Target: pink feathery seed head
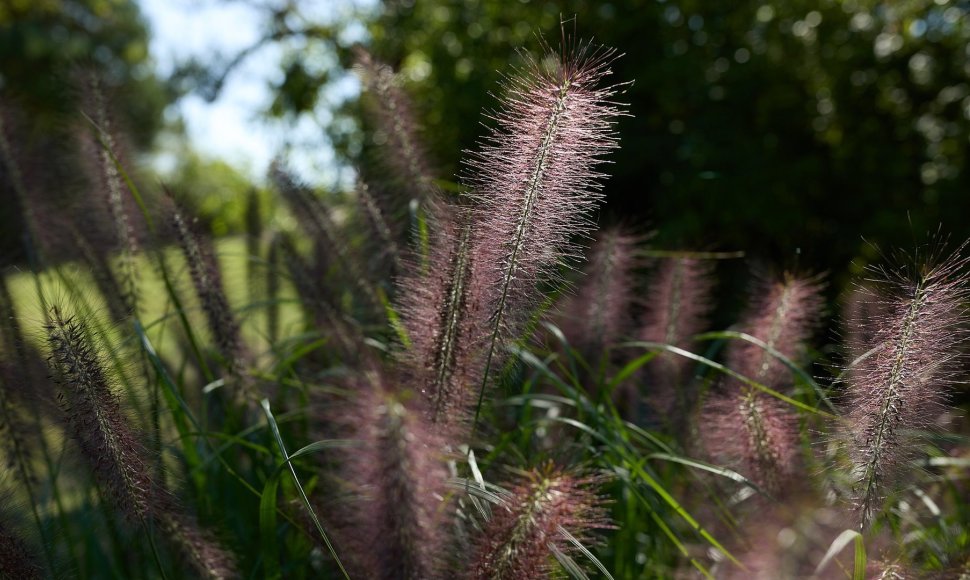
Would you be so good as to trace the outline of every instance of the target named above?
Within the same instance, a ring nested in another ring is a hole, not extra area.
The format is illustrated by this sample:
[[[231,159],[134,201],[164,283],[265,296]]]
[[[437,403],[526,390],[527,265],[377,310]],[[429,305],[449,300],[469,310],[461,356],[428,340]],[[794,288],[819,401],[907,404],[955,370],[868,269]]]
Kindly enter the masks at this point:
[[[494,270],[488,279],[494,280],[494,309],[498,320],[536,300],[535,282],[556,277],[562,261],[581,258],[582,252],[574,239],[588,235],[595,225],[588,219],[603,197],[601,190],[604,175],[596,169],[618,144],[614,128],[622,107],[611,100],[617,93],[617,86],[603,86],[616,52],[584,43],[565,45],[558,58],[538,61],[526,54],[526,66],[508,79],[500,109],[489,116],[495,123],[477,151],[467,153],[463,182],[470,187],[477,202],[477,228],[485,257],[482,266]]]
[[[342,313],[339,304],[339,297],[330,294],[330,285],[321,283],[323,278],[321,272],[314,272],[314,267],[306,261],[297,248],[291,236],[283,235],[277,239],[278,258],[285,267],[301,301],[308,314],[312,316],[314,325],[330,340],[332,345],[344,362],[356,361],[363,348],[363,334],[356,322]],[[319,259],[316,266],[320,266]]]
[[[794,481],[800,467],[800,445],[797,416],[786,403],[775,398],[747,389],[739,391],[715,395],[706,402],[701,412],[701,427],[699,431],[705,451],[715,462],[731,466],[770,494],[775,495],[786,491]]]
[[[586,43],[570,43],[554,62],[536,60],[526,55],[526,66],[508,79],[500,110],[491,115],[494,124],[477,151],[467,153],[463,182],[473,191],[474,226],[471,238],[475,263],[471,272],[471,285],[483,298],[482,320],[486,321],[483,379],[476,388],[478,401],[482,401],[491,369],[497,365],[496,357],[505,352],[504,344],[522,328],[529,308],[539,300],[538,281],[558,281],[559,267],[565,262],[582,256],[575,239],[589,234],[593,227],[589,216],[602,198],[602,174],[596,170],[607,153],[618,146],[614,126],[622,108],[611,100],[617,92],[617,86],[602,86],[601,82],[608,74],[616,52]]]
[[[222,280],[222,275],[213,243],[209,238],[199,235],[193,222],[184,208],[179,207],[169,192],[166,198],[169,205],[171,223],[188,266],[191,279],[219,353],[223,358],[226,369],[230,374],[241,376],[249,355],[241,337],[239,324],[229,304]]]
[[[361,577],[383,579],[439,577],[443,566],[441,546],[447,542],[444,533],[450,511],[445,488],[448,476],[444,441],[428,423],[419,407],[423,401],[410,392],[390,383],[376,367],[354,378],[354,398],[338,419],[361,444],[348,449],[341,462],[342,478],[350,483],[354,496],[340,508],[340,540],[350,547]]]
[[[327,253],[328,262],[337,266],[340,274],[358,289],[363,302],[370,308],[382,308],[382,301],[377,292],[372,281],[368,278],[361,265],[362,260],[346,241],[348,237],[340,229],[326,206],[319,200],[311,189],[289,172],[282,160],[275,159],[269,169],[269,177],[291,209],[297,221],[306,234],[310,236],[316,247]]]
[[[763,281],[754,295],[752,304],[741,326],[741,330],[759,340],[788,359],[797,361],[802,355],[808,341],[821,324],[824,304],[822,293],[824,286],[819,275],[811,276],[797,276],[787,272],[779,279]],[[758,345],[741,339],[730,342],[727,354],[727,363],[729,368],[754,381],[771,388],[780,388],[790,382],[790,369],[772,353]]]
[[[373,255],[371,268],[379,268],[385,272],[389,270],[393,273],[400,271],[401,252],[398,246],[396,233],[392,231],[392,227],[378,201],[372,193],[367,181],[359,178],[356,189],[356,197],[358,208],[358,218],[365,231],[369,234],[369,241],[367,245]]]
[[[130,193],[118,169],[118,164],[124,165],[126,144],[119,142],[118,132],[109,110],[108,100],[101,77],[93,71],[87,71],[80,74],[76,83],[82,95],[82,108],[90,123],[83,127],[82,147],[85,151],[86,165],[96,190],[96,196],[104,200],[114,222],[116,243],[128,253],[136,254],[141,246],[137,228],[143,225],[143,221],[138,215],[135,199]]]
[[[439,200],[430,205],[430,249],[425,266],[420,265],[421,257],[413,255],[399,283],[399,304],[402,321],[411,343],[399,352],[404,373],[427,402],[426,409],[433,424],[447,428],[467,420],[485,366],[484,341],[488,320],[483,295],[484,281],[478,277],[486,271],[481,264],[480,245],[476,243],[472,210],[467,205],[451,204]]]
[[[421,136],[411,100],[401,85],[401,80],[391,67],[378,60],[358,44],[354,49],[356,71],[363,82],[366,92],[375,102],[365,101],[365,110],[372,118],[386,145],[379,161],[389,169],[391,179],[398,188],[402,188],[408,199],[423,200],[437,192],[433,182],[434,176],[424,143]]]
[[[688,257],[676,257],[659,261],[644,301],[644,313],[640,323],[639,340],[667,344],[691,351],[696,350],[690,339],[707,328],[708,317],[713,305],[712,294],[714,283],[712,262]],[[651,403],[665,416],[677,422],[684,421],[695,403],[693,395],[689,391],[691,360],[673,353],[663,352],[643,370]]]
[[[142,447],[122,411],[117,396],[112,390],[100,356],[90,343],[88,331],[79,319],[62,315],[59,307],[55,306],[46,325],[47,341],[50,354],[49,363],[61,387],[59,395],[71,431],[85,457],[91,464],[100,482],[105,485],[114,502],[134,521],[140,521],[151,515],[161,490],[153,484],[149,465],[143,460]]]
[[[691,337],[705,330],[709,313],[713,305],[711,294],[713,287],[713,264],[709,261],[686,257],[662,258],[653,276],[645,303],[645,310],[639,335],[641,340],[666,344],[686,348]]]
[[[600,476],[571,473],[549,464],[528,472],[510,486],[508,498],[502,503],[493,507],[491,517],[475,542],[472,554],[461,577],[470,580],[510,580],[524,578],[551,578],[554,573],[554,549],[564,553],[574,552],[575,548],[561,531],[562,528],[585,544],[593,540],[593,530],[612,528],[605,507],[605,502],[595,489],[604,482]]]
[[[878,288],[871,284],[863,281],[852,285],[843,299],[841,324],[844,336],[846,370],[849,377],[856,372],[853,362],[863,356],[876,346],[876,334],[881,320],[885,319],[887,306],[886,299],[880,295]]]
[[[963,346],[968,337],[966,302],[970,296],[966,267],[969,260],[959,255],[965,247],[965,242],[951,256],[941,259],[935,256],[892,271],[882,268],[874,269],[874,301],[881,306],[874,318],[850,321],[853,326],[871,325],[872,340],[876,351],[854,365],[847,392],[849,428],[852,434],[852,454],[857,482],[856,499],[862,526],[866,528],[878,511],[887,484],[891,483],[905,460],[913,454],[914,447],[903,435],[930,428],[934,419],[944,410],[949,389],[954,383],[963,361]]]
[[[201,578],[212,580],[232,580],[240,577],[232,554],[223,548],[211,532],[201,527],[193,516],[175,510],[169,510],[159,517],[159,526],[169,539],[186,558],[185,565],[190,568]]]
[[[577,292],[561,301],[558,314],[559,325],[571,345],[576,348],[588,358],[598,356],[607,347],[627,337],[632,325],[630,310],[634,303],[634,272],[638,264],[636,252],[640,237],[629,233],[618,226],[600,232],[590,252],[590,256]]]
[[[189,558],[188,562],[202,577],[216,579],[235,577],[231,556],[205,534],[177,506],[173,497],[155,478],[140,437],[125,416],[98,353],[91,343],[88,330],[79,319],[62,315],[60,307],[55,306],[46,325],[47,342],[50,353],[49,363],[62,387],[60,396],[70,430],[99,482],[107,491],[115,506],[124,513],[132,524],[146,524],[150,521],[157,521],[166,533],[166,539]]]

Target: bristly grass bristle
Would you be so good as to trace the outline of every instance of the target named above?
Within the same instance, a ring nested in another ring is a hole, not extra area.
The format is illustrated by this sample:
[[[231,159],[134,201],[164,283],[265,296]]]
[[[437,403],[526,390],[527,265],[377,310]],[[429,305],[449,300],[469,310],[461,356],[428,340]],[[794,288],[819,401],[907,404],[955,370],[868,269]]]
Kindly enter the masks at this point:
[[[610,527],[603,500],[597,493],[596,487],[603,482],[601,477],[571,473],[548,464],[526,473],[510,487],[508,499],[493,509],[491,518],[478,537],[463,578],[482,580],[510,580],[522,578],[549,578],[553,570],[554,554],[573,551],[566,534],[589,541],[594,530]]]
[[[959,256],[965,243],[949,256],[918,256],[895,270],[885,268],[875,269],[868,301],[873,304],[873,314],[850,322],[853,332],[870,336],[875,352],[853,365],[848,392],[849,401],[848,424],[852,437],[851,447],[856,479],[856,503],[861,527],[866,528],[877,515],[886,490],[915,449],[907,434],[927,430],[942,411],[963,359],[963,347],[968,337],[966,304],[970,294],[966,270],[967,258]]]

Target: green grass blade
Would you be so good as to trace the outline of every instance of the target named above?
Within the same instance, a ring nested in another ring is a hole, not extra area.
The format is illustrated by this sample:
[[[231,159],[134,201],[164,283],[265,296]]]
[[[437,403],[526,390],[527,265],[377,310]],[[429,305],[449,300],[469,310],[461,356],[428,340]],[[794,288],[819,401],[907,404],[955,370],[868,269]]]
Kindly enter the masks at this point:
[[[279,550],[277,539],[277,519],[276,515],[277,507],[276,501],[279,483],[279,475],[281,471],[277,469],[265,483],[260,498],[259,516],[260,546],[265,578],[272,580],[281,578]]]
[[[300,494],[308,513],[317,529],[327,548],[344,577],[349,580],[349,577],[320,521],[312,507],[291,461],[286,462],[294,482]],[[271,430],[280,450],[284,457],[289,457],[277,424],[270,407],[269,399],[262,399],[261,405],[267,417]]]
[[[731,480],[748,486],[761,493],[765,493],[758,486],[740,474],[732,470],[725,468],[709,464],[698,460],[694,460],[663,453],[654,453],[647,456],[647,459],[658,459],[677,463],[705,471],[724,477]]]
[[[698,340],[738,339],[756,345],[781,362],[807,384],[811,386],[818,396],[832,412],[836,412],[835,406],[815,379],[798,365],[775,348],[754,336],[742,332],[730,331],[721,331],[702,334],[694,338]]]
[[[813,578],[818,577],[825,568],[850,542],[854,542],[854,568],[852,576],[853,580],[865,580],[865,571],[867,564],[867,559],[864,540],[863,536],[857,531],[847,529],[842,532],[832,543],[823,558],[819,563],[814,572]]]
[[[636,347],[660,350],[670,352],[698,362],[740,381],[767,394],[805,411],[814,414],[830,419],[839,419],[836,415],[814,408],[748,378],[721,364],[696,354],[677,347],[661,343],[649,342],[632,342],[621,345],[628,347]]]
[[[563,526],[558,526],[559,533],[564,537],[582,554],[593,563],[608,580],[614,580],[614,578],[602,563],[576,538],[567,530]]]

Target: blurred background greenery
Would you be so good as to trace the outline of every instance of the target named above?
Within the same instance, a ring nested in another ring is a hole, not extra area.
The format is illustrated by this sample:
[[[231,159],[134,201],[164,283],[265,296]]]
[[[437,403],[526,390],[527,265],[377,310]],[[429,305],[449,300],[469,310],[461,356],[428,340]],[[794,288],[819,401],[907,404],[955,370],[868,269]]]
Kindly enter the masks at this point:
[[[911,248],[938,227],[958,240],[970,237],[968,149],[970,145],[970,1],[791,0],[787,2],[671,0],[386,0],[382,2],[262,0],[221,0],[213,5],[245,5],[258,18],[258,40],[240,50],[185,59],[163,72],[149,49],[150,23],[133,0],[7,0],[0,4],[0,85],[5,105],[18,111],[16,149],[27,167],[40,167],[30,195],[70,196],[75,186],[69,161],[50,168],[50,150],[67,151],[78,105],[70,74],[79,67],[101,71],[114,96],[113,108],[130,139],[131,157],[144,160],[149,183],[165,180],[190,193],[217,235],[243,231],[245,192],[262,185],[264,168],[246,168],[196,152],[174,104],[191,96],[214,102],[226,97],[226,79],[250,59],[271,59],[277,72],[265,82],[272,97],[251,112],[267,122],[294,129],[311,122],[321,139],[286,143],[286,151],[330,158],[334,175],[347,175],[349,167],[372,167],[379,135],[361,122],[351,73],[353,44],[360,42],[402,72],[440,176],[457,182],[462,151],[475,145],[501,78],[517,60],[515,49],[538,50],[540,34],[555,46],[562,18],[568,29],[625,53],[614,66],[616,82],[634,81],[621,97],[631,112],[619,125],[622,148],[613,158],[601,222],[620,221],[657,232],[655,244],[665,248],[742,250],[757,263],[830,272],[838,289],[853,269],[876,256],[873,246]],[[4,210],[0,219],[0,262],[22,263],[17,211]],[[17,207],[9,179],[1,179],[4,208]],[[329,188],[349,188],[353,179],[323,179]],[[321,19],[320,5],[340,7]],[[172,3],[167,10],[189,10],[189,4]],[[219,34],[233,34],[231,20]]]

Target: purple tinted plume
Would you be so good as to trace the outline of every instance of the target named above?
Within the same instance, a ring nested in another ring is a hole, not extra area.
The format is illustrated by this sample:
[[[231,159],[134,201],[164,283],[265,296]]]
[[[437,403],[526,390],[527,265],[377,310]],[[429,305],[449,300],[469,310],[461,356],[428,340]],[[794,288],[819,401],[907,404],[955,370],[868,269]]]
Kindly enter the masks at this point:
[[[712,305],[711,293],[713,288],[712,266],[710,262],[691,258],[662,259],[654,275],[649,291],[639,333],[639,340],[672,345],[687,350],[692,350],[691,337],[705,330]],[[679,422],[687,416],[694,402],[688,386],[692,360],[663,351],[647,366],[644,373],[650,392],[650,399],[663,415]]]
[[[471,210],[467,207],[450,205],[439,201],[431,204],[430,216],[432,236],[426,269],[416,263],[408,267],[400,285],[400,307],[403,323],[411,344],[400,355],[405,373],[427,400],[427,410],[431,422],[443,428],[457,424],[465,419],[474,400],[473,386],[478,385],[484,372],[483,338],[487,323],[482,290],[480,252],[475,242]],[[418,262],[421,256],[412,256],[412,262]]]
[[[635,287],[634,270],[637,264],[636,249],[638,238],[625,232],[619,227],[601,231],[590,252],[589,262],[584,270],[585,275],[575,295],[568,296],[560,306],[560,325],[570,344],[589,358],[599,356],[605,348],[625,338],[631,329],[630,309],[633,304]]]
[[[372,194],[368,185],[365,181],[359,178],[356,189],[356,196],[358,204],[358,212],[364,227],[372,236],[371,243],[367,245],[377,257],[376,265],[386,272],[389,265],[392,272],[399,272],[401,268],[401,253],[398,247],[397,238],[378,201]]]
[[[780,280],[763,282],[755,295],[753,303],[741,329],[790,360],[796,360],[801,356],[807,341],[820,325],[824,301],[821,293],[823,288],[819,276],[799,277],[785,273]],[[772,353],[758,345],[744,340],[735,340],[730,343],[727,354],[727,367],[754,381],[771,388],[782,387],[790,383],[791,370]]]
[[[111,388],[99,355],[90,345],[87,330],[76,318],[62,315],[59,307],[54,307],[46,327],[51,367],[62,387],[59,396],[73,434],[86,458],[91,462],[100,481],[106,488],[113,500],[135,520],[144,520],[150,513],[155,497],[160,491],[151,480],[149,465],[143,461],[139,443],[122,412],[117,397]]]
[[[349,448],[342,465],[343,478],[351,484],[356,499],[348,501],[341,509],[343,524],[341,539],[352,547],[360,577],[380,579],[420,579],[441,577],[443,546],[447,540],[443,535],[449,511],[445,486],[448,476],[443,443],[431,430],[425,419],[425,414],[414,408],[418,400],[389,386],[376,370],[362,374],[355,384],[356,398],[339,420],[362,445]]]
[[[480,534],[462,578],[470,580],[511,580],[525,578],[551,578],[555,572],[553,551],[568,553],[575,550],[561,530],[565,530],[582,542],[590,542],[592,530],[611,528],[602,500],[594,490],[602,481],[597,477],[574,475],[549,465],[543,468],[530,471],[512,486],[507,501],[493,508],[492,517]]]
[[[357,288],[359,294],[370,307],[381,307],[382,301],[373,283],[366,275],[361,266],[361,261],[346,242],[347,236],[340,230],[327,209],[308,186],[298,181],[287,169],[281,160],[275,160],[269,168],[269,178],[290,206],[297,221],[306,234],[310,236],[316,248],[323,250],[325,256],[337,266],[342,276]]]
[[[740,464],[746,475],[769,492],[777,494],[784,491],[797,472],[799,434],[797,417],[785,403],[737,380],[731,380],[726,382],[728,391],[710,400],[704,409],[702,435],[707,447],[716,457]],[[817,277],[801,278],[786,274],[779,282],[765,283],[742,327],[745,332],[789,359],[796,359],[819,322],[822,307],[821,286]],[[773,390],[788,385],[790,371],[776,356],[760,346],[747,341],[737,340],[730,344],[727,356],[729,368]]]
[[[478,386],[479,402],[488,379],[488,370],[501,350],[498,345],[514,333],[516,315],[536,297],[535,283],[553,273],[564,257],[579,253],[571,238],[592,228],[586,216],[600,198],[600,174],[594,170],[602,155],[617,145],[611,129],[618,109],[609,101],[615,90],[596,86],[608,72],[614,53],[581,45],[562,55],[550,70],[530,59],[525,71],[510,79],[502,110],[492,116],[497,124],[478,152],[470,153],[465,181],[475,193],[454,203],[434,198],[429,212],[432,223],[429,255],[418,253],[401,282],[400,303],[407,340],[402,356],[405,370],[427,399],[432,423],[451,426],[466,416],[475,399],[474,386]]]
[[[408,199],[423,200],[437,191],[423,141],[420,137],[411,101],[401,86],[400,79],[389,66],[379,61],[359,45],[355,50],[355,68],[362,81],[367,92],[376,102],[366,104],[365,111],[370,113],[385,144],[380,159],[391,172],[394,188],[402,191]]]
[[[175,548],[188,558],[187,563],[202,577],[214,579],[234,578],[235,574],[231,556],[214,541],[186,514],[179,509],[168,492],[156,481],[145,450],[136,432],[130,425],[121,408],[97,351],[91,346],[89,331],[77,318],[63,316],[55,305],[46,328],[51,367],[61,384],[60,398],[66,414],[69,428],[100,484],[115,507],[127,515],[130,521],[148,527],[149,520],[155,522]]]
[[[580,44],[563,52],[550,68],[527,56],[525,69],[508,80],[502,108],[490,116],[496,124],[478,150],[469,153],[465,183],[472,187],[478,201],[481,236],[494,260],[488,262],[499,285],[499,300],[515,294],[531,295],[535,282],[554,276],[563,258],[581,258],[581,248],[574,243],[573,237],[587,235],[594,226],[588,217],[602,198],[602,174],[596,170],[606,154],[618,146],[613,126],[621,110],[610,100],[615,94],[615,87],[601,85],[615,54],[613,50],[599,49],[587,44]]]
[[[232,311],[223,286],[221,272],[211,240],[200,236],[186,219],[184,211],[174,206],[171,217],[174,229],[190,272],[190,276],[205,315],[208,325],[227,370],[232,375],[241,377],[247,363],[248,356],[240,332],[240,327]],[[250,385],[248,380],[242,383],[243,390],[249,390]]]
[[[616,86],[602,86],[616,53],[612,50],[597,48],[587,43],[576,43],[564,48],[558,58],[540,61],[527,56],[525,68],[508,79],[501,109],[490,116],[495,124],[477,151],[468,153],[464,183],[472,188],[477,203],[474,243],[479,246],[476,282],[480,278],[487,305],[488,327],[484,377],[478,393],[481,399],[498,345],[517,330],[519,317],[538,299],[537,282],[557,279],[562,261],[582,256],[575,238],[587,235],[594,226],[588,217],[602,199],[602,174],[597,169],[606,154],[618,146],[614,126],[621,109],[611,100],[616,93]]]
[[[854,366],[848,391],[850,409],[848,425],[853,437],[852,458],[855,465],[856,499],[862,527],[866,528],[876,514],[886,486],[912,451],[911,443],[904,439],[904,433],[927,429],[942,409],[962,358],[962,347],[967,338],[966,302],[970,295],[965,270],[967,260],[955,253],[949,258],[917,267],[916,273],[903,268],[897,271],[877,270],[879,285],[870,296],[876,315],[849,323],[870,335],[878,350]]]
[[[714,396],[706,402],[701,413],[700,435],[704,446],[717,462],[729,465],[769,493],[774,494],[784,491],[785,486],[793,481],[798,469],[799,450],[798,418],[785,403],[771,396],[755,393],[749,387],[736,392]]]
[[[116,141],[101,81],[97,74],[91,72],[83,75],[84,95],[84,107],[91,120],[97,125],[92,131],[91,137],[97,152],[97,176],[94,181],[101,194],[106,200],[115,228],[115,236],[121,247],[121,298],[127,306],[127,311],[137,314],[139,275],[134,261],[141,245],[129,207],[133,199],[123,181],[116,163],[120,155],[120,149]]]

